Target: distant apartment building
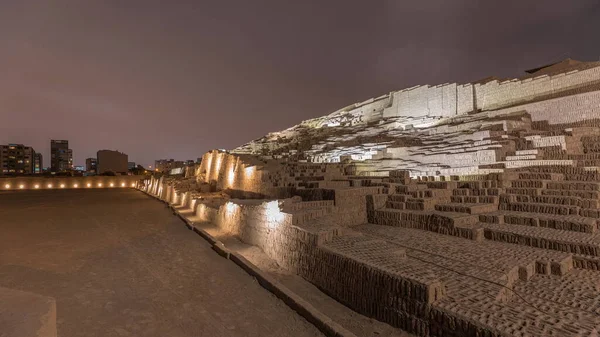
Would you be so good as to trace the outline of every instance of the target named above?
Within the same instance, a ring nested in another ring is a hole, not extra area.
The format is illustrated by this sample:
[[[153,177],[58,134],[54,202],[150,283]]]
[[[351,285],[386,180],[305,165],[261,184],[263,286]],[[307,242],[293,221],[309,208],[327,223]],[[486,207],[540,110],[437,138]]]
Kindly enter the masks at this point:
[[[97,159],[95,158],[87,158],[86,161],[86,171],[89,172],[94,172],[94,174],[97,170]]]
[[[122,173],[126,174],[128,171],[128,155],[117,151],[107,150],[101,150],[97,152],[97,173],[102,174],[107,172]]]
[[[176,168],[180,168],[185,166],[187,162],[181,161],[176,161],[173,159],[162,159],[160,160],[155,160],[155,171],[160,172],[168,172],[173,169]]]
[[[35,152],[33,148],[22,144],[9,144],[7,145],[0,145],[0,175],[32,174],[36,171],[34,171]]]
[[[41,153],[35,153],[34,158],[34,173],[37,174],[43,173],[43,157]]]
[[[136,163],[134,162],[128,162],[128,169],[130,170],[136,168]]]
[[[68,140],[51,140],[51,172],[60,172],[69,171],[73,169],[73,158],[72,151],[69,147]]]

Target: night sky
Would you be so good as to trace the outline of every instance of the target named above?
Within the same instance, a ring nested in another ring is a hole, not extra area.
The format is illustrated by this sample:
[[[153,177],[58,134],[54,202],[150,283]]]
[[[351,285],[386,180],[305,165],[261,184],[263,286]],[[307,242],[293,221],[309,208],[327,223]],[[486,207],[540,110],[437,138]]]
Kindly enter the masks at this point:
[[[131,161],[147,165],[160,158],[194,159],[213,148],[232,148],[272,131],[284,129],[306,119],[324,115],[355,102],[414,85],[474,81],[488,76],[511,77],[521,75],[523,70],[570,57],[582,60],[600,60],[600,0],[531,0],[501,1],[447,0],[434,1],[374,0],[238,0],[193,1],[175,0],[0,0],[0,143],[25,143],[42,152],[48,167],[50,138],[69,139],[76,165],[82,165],[100,149],[117,149],[128,154]]]

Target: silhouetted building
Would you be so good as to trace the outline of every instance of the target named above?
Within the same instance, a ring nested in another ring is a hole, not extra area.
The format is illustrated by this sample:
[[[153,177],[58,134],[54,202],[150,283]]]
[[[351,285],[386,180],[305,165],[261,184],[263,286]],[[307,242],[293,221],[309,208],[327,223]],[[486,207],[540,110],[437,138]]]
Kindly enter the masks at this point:
[[[173,169],[176,168],[180,168],[185,166],[186,162],[182,161],[176,161],[173,159],[162,159],[160,160],[155,160],[155,171],[160,172],[168,172]]]
[[[10,144],[6,145],[0,145],[0,175],[26,174],[30,174],[34,173],[34,168],[35,152],[33,148],[20,144]]]
[[[87,158],[86,161],[86,171],[89,172],[94,172],[94,174],[97,170],[97,159],[95,158]]]
[[[43,173],[43,157],[41,153],[35,153],[34,158],[34,173],[37,174]]]
[[[122,173],[126,174],[128,171],[128,156],[125,154],[117,151],[107,150],[101,150],[97,152],[97,173],[102,174],[107,172]]]
[[[51,172],[62,172],[72,170],[73,166],[73,160],[72,151],[69,147],[68,140],[51,140]]]
[[[136,163],[134,162],[128,162],[128,169],[130,170],[136,168]]]

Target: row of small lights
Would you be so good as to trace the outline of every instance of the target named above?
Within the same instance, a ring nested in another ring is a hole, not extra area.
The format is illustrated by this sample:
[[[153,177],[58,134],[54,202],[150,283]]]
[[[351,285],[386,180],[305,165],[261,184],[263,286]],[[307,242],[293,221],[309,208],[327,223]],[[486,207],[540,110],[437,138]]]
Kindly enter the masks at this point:
[[[20,184],[22,185],[18,185],[19,189],[24,189],[26,185]],[[10,189],[11,185],[9,184],[4,185],[5,189]],[[35,186],[34,184],[34,189],[39,189],[41,185],[37,184]],[[60,188],[64,188],[67,186],[64,184],[60,184],[59,186]],[[47,188],[53,188],[53,184],[49,184],[48,183]],[[87,183],[86,187],[90,188],[92,185],[91,183]],[[96,187],[102,187],[103,185],[102,183],[98,183]],[[114,183],[110,183],[108,187],[115,187]],[[78,188],[79,186],[78,184],[74,184],[72,188]],[[126,183],[122,182],[124,183],[121,183],[121,187],[125,187]],[[135,187],[135,183],[131,183],[131,187]]]

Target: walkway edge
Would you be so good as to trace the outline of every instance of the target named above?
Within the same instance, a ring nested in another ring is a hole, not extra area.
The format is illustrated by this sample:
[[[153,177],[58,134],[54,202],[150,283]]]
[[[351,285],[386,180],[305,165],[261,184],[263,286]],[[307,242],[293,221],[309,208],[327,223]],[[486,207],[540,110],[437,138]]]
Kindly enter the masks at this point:
[[[240,254],[229,250],[223,243],[216,239],[203,229],[195,227],[193,222],[189,220],[182,215],[174,208],[165,201],[144,191],[140,191],[166,204],[173,212],[177,216],[185,223],[188,228],[192,230],[211,244],[213,250],[222,256],[230,260],[240,267],[250,275],[256,278],[260,285],[280,299],[289,307],[316,327],[327,336],[332,337],[357,337],[356,335],[343,327],[321,312],[304,299],[260,269]]]

